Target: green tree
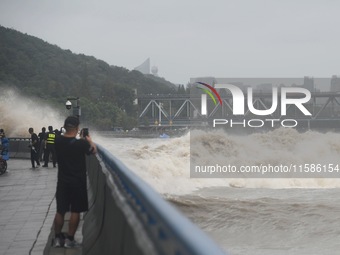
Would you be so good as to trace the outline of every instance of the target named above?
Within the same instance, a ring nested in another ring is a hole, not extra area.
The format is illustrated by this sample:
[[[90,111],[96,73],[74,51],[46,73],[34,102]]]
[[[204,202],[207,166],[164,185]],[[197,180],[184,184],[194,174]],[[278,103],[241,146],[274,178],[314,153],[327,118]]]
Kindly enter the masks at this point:
[[[38,38],[7,28],[0,26],[0,83],[15,87],[26,96],[32,96],[40,98],[63,111],[65,99],[70,96],[76,96],[81,98],[82,114],[82,122],[96,124],[101,129],[109,129],[117,125],[129,128],[136,124],[136,108],[133,104],[135,97],[134,89],[137,89],[139,94],[163,94],[176,93],[176,86],[162,78],[151,75],[146,75],[134,70],[130,71],[124,67],[111,66],[101,60],[82,54],[74,54],[69,50],[62,50],[58,46],[49,44]],[[183,87],[180,88],[182,94]]]

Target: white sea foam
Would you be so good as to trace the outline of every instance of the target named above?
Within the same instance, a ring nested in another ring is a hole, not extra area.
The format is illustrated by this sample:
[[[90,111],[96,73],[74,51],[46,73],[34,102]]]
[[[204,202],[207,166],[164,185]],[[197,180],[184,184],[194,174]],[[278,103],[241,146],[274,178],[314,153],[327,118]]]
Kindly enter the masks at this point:
[[[37,99],[31,98],[26,98],[22,96],[16,91],[12,89],[1,89],[0,98],[0,128],[4,129],[8,137],[29,137],[28,130],[29,127],[33,127],[38,134],[43,126],[47,127],[51,125],[55,128],[59,129],[63,123],[63,117],[61,117],[59,113],[45,103],[41,102]]]
[[[228,187],[251,188],[329,188],[340,187],[340,180],[335,178],[289,178],[271,179],[267,178],[255,179],[247,179],[237,178],[233,179],[223,178],[208,179],[204,178],[190,178],[189,166],[190,162],[190,133],[182,137],[167,139],[99,139],[99,142],[119,158],[131,169],[140,176],[158,191],[164,194],[187,194],[200,188],[215,187],[221,186]],[[195,141],[191,141],[192,151],[200,157],[211,157],[216,156],[216,151],[222,152],[232,164],[256,164],[260,162],[274,164],[287,163],[302,164],[308,162],[339,162],[340,154],[340,134],[332,133],[321,133],[312,131],[300,133],[292,129],[280,129],[267,133],[260,133],[242,136],[228,134],[222,131],[212,132],[195,131]]]

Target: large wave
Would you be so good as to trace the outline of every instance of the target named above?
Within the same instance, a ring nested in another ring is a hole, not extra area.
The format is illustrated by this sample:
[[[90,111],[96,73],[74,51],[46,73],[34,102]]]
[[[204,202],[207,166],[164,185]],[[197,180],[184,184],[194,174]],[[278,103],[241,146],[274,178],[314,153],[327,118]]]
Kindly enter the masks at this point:
[[[241,136],[229,134],[222,131],[194,131],[182,137],[167,139],[99,139],[99,142],[109,149],[112,153],[122,160],[128,167],[140,176],[158,191],[163,194],[187,194],[201,188],[216,187],[220,186],[227,187],[250,188],[331,188],[340,187],[340,180],[336,178],[280,178],[276,179],[264,178],[246,178],[217,178],[213,179],[207,178],[190,178],[190,147],[192,145],[191,152],[200,157],[210,157],[218,151],[227,156],[229,161],[234,164],[255,164],[259,162],[275,164],[284,163],[302,163],[319,161],[326,162],[339,162],[340,154],[340,134],[334,133],[323,133],[312,131],[300,133],[293,129],[278,129],[267,133],[259,133]],[[189,140],[192,135],[196,138],[193,142]]]
[[[1,88],[0,99],[0,128],[4,129],[8,137],[29,137],[28,128],[33,127],[36,133],[40,132],[42,127],[47,127],[51,125],[55,128],[59,129],[63,123],[63,117],[55,110],[51,107],[37,99],[24,97],[17,91],[13,89],[8,89]]]

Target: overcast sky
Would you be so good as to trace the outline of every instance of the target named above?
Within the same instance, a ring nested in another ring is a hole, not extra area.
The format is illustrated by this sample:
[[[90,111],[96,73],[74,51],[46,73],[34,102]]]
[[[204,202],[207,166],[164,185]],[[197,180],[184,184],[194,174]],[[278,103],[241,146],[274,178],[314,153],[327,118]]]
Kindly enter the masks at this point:
[[[212,0],[208,1],[192,0],[96,0],[0,0],[0,24],[40,38],[63,49],[69,49],[73,52],[91,55],[110,64],[133,69],[150,56],[152,66],[158,66],[160,76],[174,83],[186,84],[191,77],[207,76],[224,77],[302,77],[306,75],[317,77],[329,77],[333,74],[340,74],[340,0]]]

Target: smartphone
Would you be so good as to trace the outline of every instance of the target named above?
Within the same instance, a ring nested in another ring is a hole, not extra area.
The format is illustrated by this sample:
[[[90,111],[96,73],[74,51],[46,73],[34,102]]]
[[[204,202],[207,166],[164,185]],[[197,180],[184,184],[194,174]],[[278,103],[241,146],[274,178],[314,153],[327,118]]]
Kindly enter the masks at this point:
[[[82,136],[85,137],[89,135],[89,131],[88,128],[83,128],[82,131]]]

